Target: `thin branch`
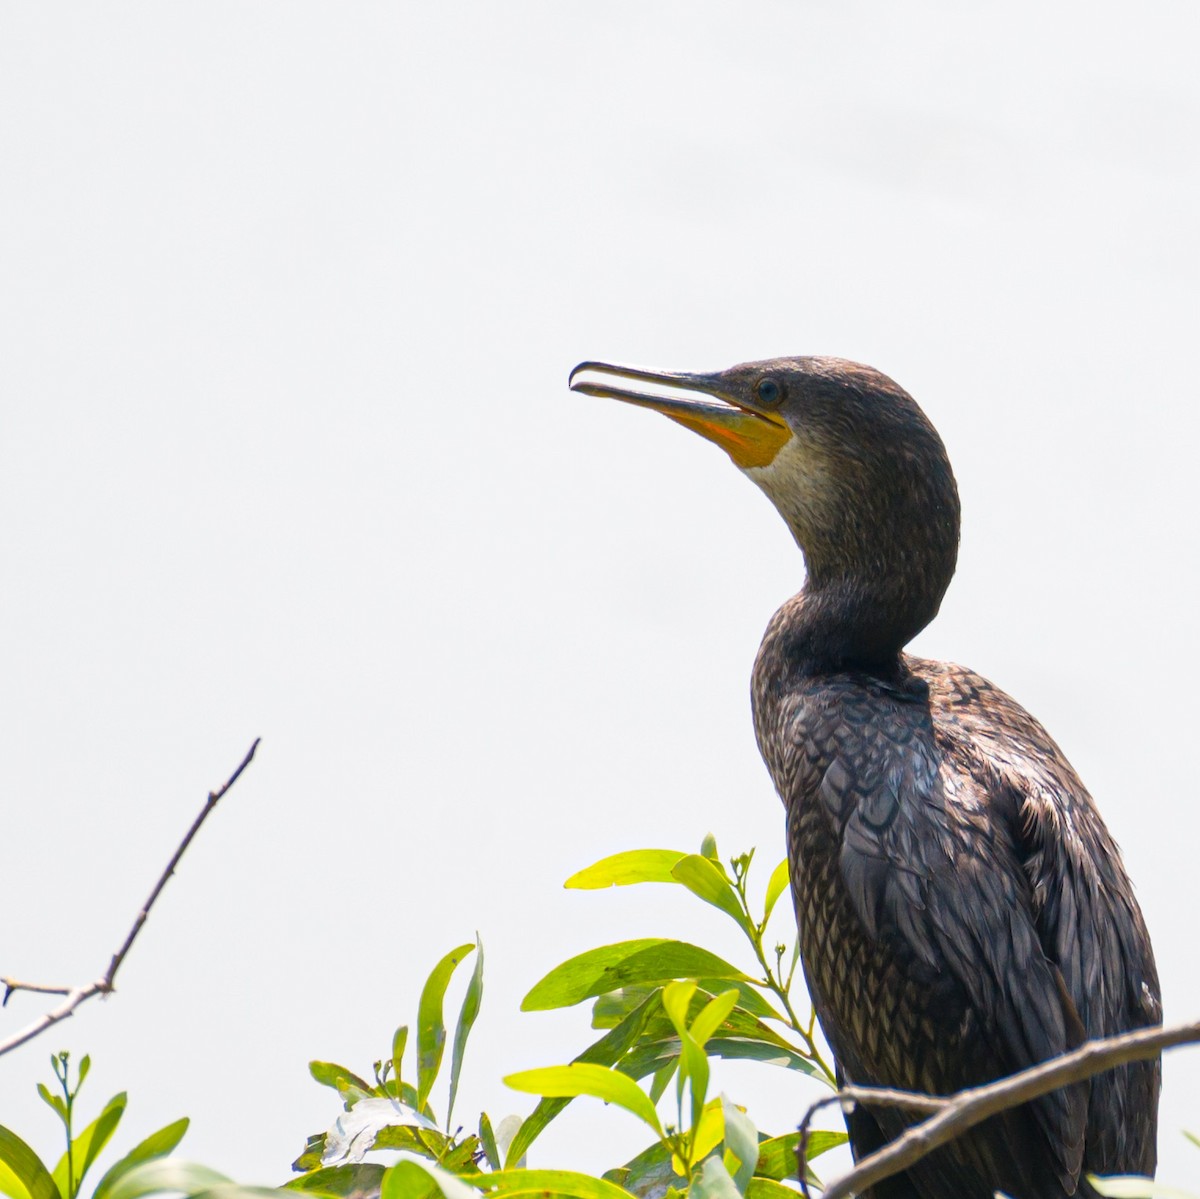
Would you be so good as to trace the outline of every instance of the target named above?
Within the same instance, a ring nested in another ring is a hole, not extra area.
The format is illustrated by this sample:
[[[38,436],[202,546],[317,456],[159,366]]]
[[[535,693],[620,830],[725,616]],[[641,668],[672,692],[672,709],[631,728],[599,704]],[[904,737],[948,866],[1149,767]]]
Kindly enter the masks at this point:
[[[927,1120],[915,1125],[880,1150],[862,1159],[851,1171],[827,1185],[823,1199],[844,1199],[900,1172],[989,1117],[1060,1088],[1123,1064],[1156,1056],[1164,1049],[1200,1042],[1200,1021],[1166,1028],[1154,1027],[1087,1042],[1073,1051],[1003,1079],[942,1098],[868,1088],[851,1088],[832,1098],[866,1105],[895,1106],[935,1112]],[[832,1101],[825,1098],[809,1109],[801,1128],[806,1132],[813,1110]]]
[[[116,974],[130,951],[156,901],[200,828],[217,804],[237,781],[254,757],[260,741],[256,739],[237,768],[219,788],[209,793],[203,808],[181,841],[134,920],[132,927],[102,976],[92,982],[69,988],[25,983],[9,978],[0,979],[5,988],[4,1004],[15,991],[21,990],[49,994],[61,994],[67,996],[62,1003],[0,1043],[0,1056],[33,1039],[50,1027],[72,1015],[79,1004],[96,995],[107,995],[114,991]]]
[[[66,995],[70,993],[72,988],[68,986],[59,986],[43,984],[28,983],[6,976],[0,976],[0,985],[3,985],[4,993],[3,997],[0,1001],[0,1007],[6,1006],[12,994],[18,991],[24,991],[47,994]]]

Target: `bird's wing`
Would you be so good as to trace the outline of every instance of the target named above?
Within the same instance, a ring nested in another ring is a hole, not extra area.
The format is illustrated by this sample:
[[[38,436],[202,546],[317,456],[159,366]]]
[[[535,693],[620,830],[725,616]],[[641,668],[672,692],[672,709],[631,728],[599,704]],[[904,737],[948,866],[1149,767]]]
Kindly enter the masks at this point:
[[[1117,847],[1078,776],[1048,733],[1022,706],[982,677],[959,666],[914,660],[910,663],[930,685],[935,724],[944,743],[958,745],[960,757],[973,757],[971,768],[976,778],[984,778],[994,800],[991,810],[1007,819],[1031,892],[1033,915],[1045,954],[1058,968],[1088,1036],[1098,1037],[1161,1023],[1160,989],[1150,940]],[[1159,1066],[1149,1061],[1108,1072],[1092,1080],[1086,1168],[1099,1173],[1153,1173]]]
[[[841,694],[820,697],[821,717],[805,722],[817,735],[820,777],[815,789],[839,840],[839,872],[854,911],[871,941],[888,945],[911,976],[928,978],[932,989],[955,983],[942,1016],[960,1018],[986,1042],[998,1074],[1015,1071],[1066,1051],[1084,1035],[1056,966],[1044,952],[1032,909],[1031,891],[1007,822],[996,817],[973,775],[939,750],[928,708],[922,702],[900,701],[887,719],[879,719],[879,698],[850,686]],[[1087,1109],[1086,1089],[1077,1087],[1052,1094],[1034,1106],[1046,1142],[1057,1177],[1068,1194],[1074,1190],[1082,1159]]]

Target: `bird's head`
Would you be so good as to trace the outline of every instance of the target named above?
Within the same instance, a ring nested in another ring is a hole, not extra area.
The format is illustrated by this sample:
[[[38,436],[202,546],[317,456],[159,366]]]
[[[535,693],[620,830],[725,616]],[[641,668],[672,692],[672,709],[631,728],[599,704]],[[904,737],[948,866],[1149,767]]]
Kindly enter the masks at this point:
[[[941,438],[912,398],[892,380],[871,368],[836,358],[798,357],[748,363],[710,374],[670,373],[585,361],[571,373],[571,389],[654,409],[718,445],[772,500],[805,554],[809,577],[807,592],[841,614],[866,659],[896,652],[934,616],[955,568],[959,527],[959,501],[952,471]]]

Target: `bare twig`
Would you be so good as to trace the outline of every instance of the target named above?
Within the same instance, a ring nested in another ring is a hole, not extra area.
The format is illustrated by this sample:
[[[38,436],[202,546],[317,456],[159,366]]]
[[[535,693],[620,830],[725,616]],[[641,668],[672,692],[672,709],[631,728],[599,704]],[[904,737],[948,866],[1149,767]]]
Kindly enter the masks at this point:
[[[881,1106],[896,1106],[935,1113],[876,1152],[862,1159],[853,1169],[824,1188],[824,1199],[844,1199],[896,1174],[990,1116],[1122,1064],[1154,1057],[1164,1049],[1200,1042],[1200,1021],[1166,1028],[1154,1027],[1087,1042],[1073,1051],[1003,1079],[942,1098],[870,1088],[850,1088],[812,1105],[802,1124],[802,1143],[813,1111],[835,1100]]]
[[[4,993],[3,997],[0,1001],[0,1007],[6,1006],[12,994],[18,991],[26,991],[47,994],[58,994],[65,995],[70,993],[72,987],[32,983],[28,983],[6,976],[0,976],[0,985],[3,985]]]
[[[49,994],[60,994],[66,997],[62,1003],[0,1043],[0,1056],[35,1038],[50,1027],[72,1015],[79,1005],[93,996],[111,994],[115,988],[115,977],[141,930],[152,908],[191,842],[216,805],[235,783],[253,759],[261,739],[256,739],[237,768],[219,788],[209,793],[203,808],[181,841],[137,915],[128,934],[101,977],[91,982],[73,987],[63,987],[24,983],[8,977],[0,979],[5,989],[3,1004],[18,990]]]

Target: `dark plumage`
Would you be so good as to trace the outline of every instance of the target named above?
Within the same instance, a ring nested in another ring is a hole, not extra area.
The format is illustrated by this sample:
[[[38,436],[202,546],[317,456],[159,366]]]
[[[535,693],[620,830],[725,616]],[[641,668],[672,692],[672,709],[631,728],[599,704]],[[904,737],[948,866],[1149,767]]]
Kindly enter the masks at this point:
[[[804,968],[819,1018],[845,1081],[944,1094],[1014,1072],[1093,1038],[1161,1022],[1158,981],[1149,938],[1119,853],[1081,781],[1042,726],[1012,699],[966,668],[908,657],[902,649],[935,615],[955,567],[959,527],[958,494],[941,439],[910,396],[877,371],[836,359],[796,358],[749,364],[711,375],[672,375],[588,363],[575,370],[572,387],[657,409],[719,444],[772,499],[806,555],[807,583],[771,620],[754,666],[752,707],[760,749],[787,810],[788,851]],[[875,1190],[876,1199],[989,1199],[996,1190],[1024,1199],[1090,1194],[1085,1172],[1153,1174],[1159,1081],[1158,1061],[1125,1066],[990,1120]],[[891,1109],[856,1109],[847,1120],[855,1156],[867,1154],[902,1131],[909,1119]],[[672,396],[609,382],[612,378],[670,386]]]

